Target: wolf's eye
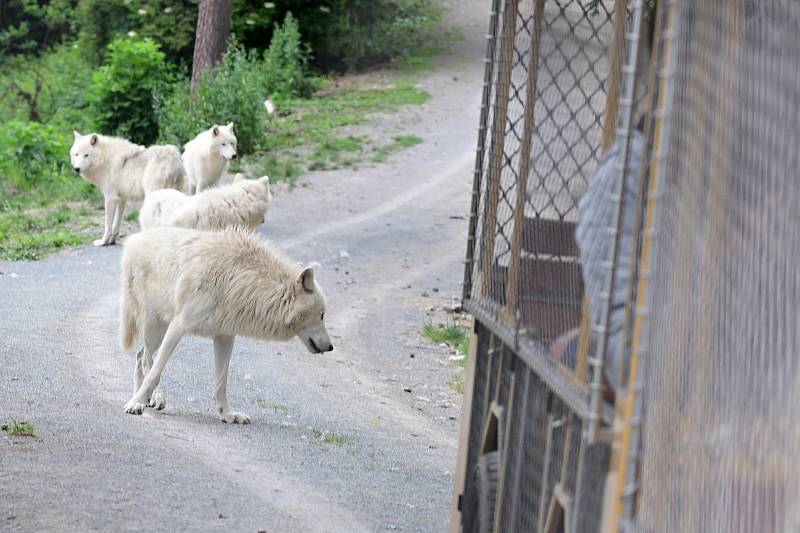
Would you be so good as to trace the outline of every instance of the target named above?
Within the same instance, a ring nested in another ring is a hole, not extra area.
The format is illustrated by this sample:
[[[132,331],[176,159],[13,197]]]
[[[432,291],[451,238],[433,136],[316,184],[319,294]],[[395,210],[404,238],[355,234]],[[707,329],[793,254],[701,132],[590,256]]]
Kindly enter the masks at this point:
[[[321,320],[324,320],[324,313],[322,313],[321,318]]]
[[[223,143],[220,145],[225,146],[226,146],[226,143]]]
[[[84,154],[84,158],[88,158],[89,156],[89,154]]]

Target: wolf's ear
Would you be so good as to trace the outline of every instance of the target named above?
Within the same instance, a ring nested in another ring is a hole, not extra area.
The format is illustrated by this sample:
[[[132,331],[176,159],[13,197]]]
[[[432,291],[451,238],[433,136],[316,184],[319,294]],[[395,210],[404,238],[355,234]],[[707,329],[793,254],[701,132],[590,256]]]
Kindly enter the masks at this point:
[[[235,123],[231,122],[227,124],[226,127],[232,134],[233,132],[234,124]]]
[[[314,275],[313,269],[310,267],[303,268],[298,276],[298,285],[303,288],[307,292],[313,292],[315,288]]]
[[[215,125],[212,130],[213,137],[214,136],[218,136],[219,134],[219,126]]]
[[[96,134],[92,134],[90,141],[90,144],[93,146],[97,144],[98,140],[98,135]]]
[[[270,182],[269,177],[270,176],[263,176],[258,179],[258,181],[260,181],[265,182],[268,186]]]
[[[236,173],[233,181],[234,183],[245,180],[246,179],[242,173]]]
[[[82,135],[78,132],[74,130],[73,132],[74,134],[74,138],[76,141],[82,137]]]

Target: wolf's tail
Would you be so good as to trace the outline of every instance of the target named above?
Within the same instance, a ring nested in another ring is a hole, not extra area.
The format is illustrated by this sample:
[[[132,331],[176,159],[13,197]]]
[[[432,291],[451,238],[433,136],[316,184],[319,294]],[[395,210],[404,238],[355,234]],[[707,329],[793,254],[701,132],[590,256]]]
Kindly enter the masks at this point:
[[[133,346],[139,335],[140,327],[140,307],[133,291],[133,276],[127,269],[123,268],[121,297],[120,308],[120,340],[122,351],[129,351]]]

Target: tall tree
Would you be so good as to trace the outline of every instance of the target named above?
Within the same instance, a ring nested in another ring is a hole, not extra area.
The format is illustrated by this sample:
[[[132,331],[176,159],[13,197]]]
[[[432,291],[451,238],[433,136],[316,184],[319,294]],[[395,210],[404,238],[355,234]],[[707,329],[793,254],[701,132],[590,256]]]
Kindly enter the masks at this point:
[[[206,69],[213,68],[220,60],[225,50],[230,29],[232,6],[232,0],[203,0],[200,4],[196,30],[191,85],[191,92],[194,93],[196,86]]]

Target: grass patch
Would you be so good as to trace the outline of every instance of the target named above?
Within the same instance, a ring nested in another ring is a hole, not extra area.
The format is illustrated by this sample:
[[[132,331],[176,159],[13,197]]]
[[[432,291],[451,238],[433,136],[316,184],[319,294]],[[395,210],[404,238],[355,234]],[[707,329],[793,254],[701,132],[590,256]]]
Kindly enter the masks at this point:
[[[450,346],[455,348],[460,354],[466,356],[468,352],[469,342],[469,336],[467,328],[456,323],[448,324],[444,326],[438,327],[428,322],[423,329],[423,335],[433,342],[438,343],[445,343]],[[460,366],[466,366],[466,357],[459,361]]]
[[[309,435],[310,439],[316,442],[333,445],[340,447],[345,445],[348,441],[347,437],[339,433],[328,431],[321,431],[315,428],[311,428]]]
[[[0,260],[36,260],[61,249],[86,243],[92,240],[92,235],[88,230],[96,228],[98,218],[92,215],[87,205],[80,206],[54,203],[42,208],[32,203],[13,208],[9,206],[0,207]]]
[[[19,422],[13,418],[10,423],[0,426],[0,430],[16,436],[25,436],[36,437],[36,429],[32,424],[25,422]]]
[[[265,408],[267,407],[267,403],[266,399],[259,395],[257,395],[255,399],[254,398],[253,403],[260,407]]]
[[[126,216],[125,214],[124,220],[130,223],[132,223],[138,221],[139,215],[139,210],[137,209],[132,209]]]
[[[323,141],[315,148],[311,155],[311,162],[309,166],[309,170],[327,170],[343,167],[354,166],[358,161],[358,155],[352,155],[353,152],[360,154],[363,150],[363,146],[366,139],[362,137],[350,136],[342,138],[335,138]]]
[[[282,105],[287,116],[270,122],[267,127],[267,139],[264,147],[267,151],[306,145],[316,147],[334,137],[333,133],[336,128],[363,124],[369,114],[377,112],[387,112],[404,105],[419,105],[428,101],[431,95],[407,81],[386,88],[358,90],[349,89],[328,93],[308,100],[298,99],[284,101]]]
[[[450,377],[447,383],[450,390],[463,394],[464,390],[464,385],[465,379],[463,370],[458,372]]]
[[[423,142],[421,138],[415,135],[406,135],[404,136],[398,136],[394,138],[392,143],[379,147],[375,150],[371,160],[375,162],[384,162],[388,156],[409,147],[419,144]]]
[[[253,176],[269,176],[271,185],[281,180],[287,182],[290,189],[295,187],[298,176],[302,173],[302,169],[300,159],[294,156],[284,157],[269,153],[259,153],[244,157],[239,164],[231,167],[231,172],[235,173],[246,170]]]
[[[444,48],[440,46],[425,47],[403,56],[396,61],[396,64],[399,69],[407,73],[421,72],[433,70],[435,67],[431,60],[435,57],[443,52]]]

